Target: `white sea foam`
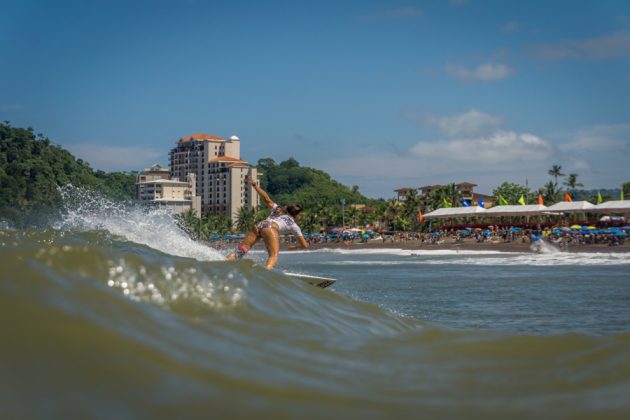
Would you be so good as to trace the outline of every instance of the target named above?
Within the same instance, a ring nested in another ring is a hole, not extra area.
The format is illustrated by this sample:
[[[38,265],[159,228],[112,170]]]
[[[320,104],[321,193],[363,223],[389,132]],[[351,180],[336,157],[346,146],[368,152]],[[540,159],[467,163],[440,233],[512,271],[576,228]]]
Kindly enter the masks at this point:
[[[138,207],[114,202],[89,191],[74,187],[68,186],[61,189],[65,211],[62,221],[55,227],[62,229],[105,230],[128,241],[145,245],[162,252],[176,256],[194,258],[200,261],[218,261],[226,259],[219,251],[193,240],[178,227],[172,214],[168,211],[163,209]]]
[[[630,253],[584,253],[578,252],[574,253],[558,252],[560,253],[540,254],[530,253],[518,255],[512,258],[464,258],[458,261],[438,261],[436,260],[424,262],[429,264],[460,263],[458,264],[481,265],[508,266],[520,265],[535,266],[586,266],[609,265],[630,265]]]
[[[630,265],[630,253],[563,253],[545,254],[523,253],[504,253],[496,256],[480,255],[427,254],[425,253],[407,258],[384,260],[386,259],[346,259],[327,262],[328,264],[342,266],[355,265],[375,266],[430,265],[459,265],[496,266],[586,266],[609,265]]]
[[[354,255],[358,256],[363,255],[387,255],[410,256],[423,256],[421,255],[436,256],[465,255],[487,255],[514,254],[510,252],[506,252],[489,250],[454,250],[444,249],[426,250],[412,249],[414,250],[395,248],[378,248],[354,249],[332,248],[320,248],[322,249],[310,250],[289,251],[292,253],[308,253],[312,252],[337,254],[346,255]]]

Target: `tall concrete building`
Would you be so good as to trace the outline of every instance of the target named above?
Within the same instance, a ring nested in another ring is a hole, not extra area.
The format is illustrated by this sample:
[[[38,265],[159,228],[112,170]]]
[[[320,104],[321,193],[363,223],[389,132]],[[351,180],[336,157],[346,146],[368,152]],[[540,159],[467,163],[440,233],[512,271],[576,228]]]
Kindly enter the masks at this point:
[[[201,196],[201,211],[203,215],[212,214],[222,214],[230,218],[234,221],[240,208],[244,207],[251,209],[258,207],[259,203],[259,195],[247,182],[248,177],[258,178],[257,169],[240,159],[240,139],[233,135],[226,140],[219,136],[208,134],[195,134],[178,139],[176,147],[170,151],[170,157],[171,179],[184,180],[188,173],[193,173],[197,176],[196,195]]]
[[[154,205],[167,208],[176,213],[182,213],[191,209],[198,213],[201,211],[201,202],[200,197],[196,196],[194,192],[196,189],[196,175],[190,172],[184,181],[170,179],[170,172],[169,168],[162,168],[158,163],[146,169],[136,177],[136,198],[140,203]]]

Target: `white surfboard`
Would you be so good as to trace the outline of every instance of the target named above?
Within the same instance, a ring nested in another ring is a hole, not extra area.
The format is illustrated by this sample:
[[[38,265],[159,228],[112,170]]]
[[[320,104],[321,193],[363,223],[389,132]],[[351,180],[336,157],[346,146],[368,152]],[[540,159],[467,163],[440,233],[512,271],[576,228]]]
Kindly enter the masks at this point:
[[[305,274],[297,273],[284,272],[284,274],[290,277],[305,281],[312,285],[322,288],[328,287],[336,282],[336,279]]]

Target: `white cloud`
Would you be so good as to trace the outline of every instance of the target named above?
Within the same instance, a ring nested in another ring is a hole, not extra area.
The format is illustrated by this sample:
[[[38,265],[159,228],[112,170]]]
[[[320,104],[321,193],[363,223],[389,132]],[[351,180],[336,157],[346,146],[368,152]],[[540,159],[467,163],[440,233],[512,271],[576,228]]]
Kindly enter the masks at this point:
[[[438,127],[441,131],[451,136],[462,134],[474,134],[482,132],[490,128],[498,127],[501,123],[501,118],[472,109],[469,111],[459,115],[440,117],[429,115],[424,118],[424,124]]]
[[[603,152],[614,151],[630,153],[630,124],[619,124],[615,125],[600,125],[580,130],[568,136],[569,140],[558,145],[559,149],[564,152]]]
[[[534,53],[540,58],[544,59],[555,60],[574,58],[601,59],[606,59],[624,57],[630,56],[630,33],[617,33],[612,35],[582,40],[568,40],[555,43],[537,45],[533,49]]]
[[[89,163],[91,167],[107,171],[130,170],[140,170],[166,158],[164,151],[160,150],[135,147],[120,147],[108,146],[91,143],[79,143],[65,146],[73,155]]]
[[[567,167],[568,170],[573,171],[585,171],[590,172],[591,170],[591,165],[585,159],[579,158],[573,158],[569,163]]]
[[[394,188],[465,181],[473,182],[479,185],[477,191],[487,193],[504,181],[524,183],[527,178],[531,188],[538,188],[550,179],[547,173],[552,164],[561,164],[566,173],[576,173],[588,189],[615,186],[627,180],[629,175],[627,159],[630,154],[630,124],[613,125],[601,125],[553,136],[552,140],[542,136],[505,130],[496,130],[489,134],[473,134],[461,132],[455,139],[449,137],[435,141],[422,141],[399,153],[394,153],[382,147],[361,154],[319,162],[319,166],[341,182],[359,185],[361,191],[372,196],[392,197]],[[455,117],[434,118],[436,122],[444,122],[451,118],[456,121]],[[463,115],[475,115],[469,111]]]
[[[462,162],[483,162],[490,165],[497,163],[503,164],[512,161],[524,161],[545,159],[549,157],[553,151],[553,147],[550,143],[539,137],[531,134],[522,134],[506,131],[498,131],[487,137],[464,139],[458,139],[430,142],[421,142],[410,148],[410,155],[425,159],[438,159]]]
[[[484,63],[472,69],[467,68],[463,66],[452,64],[446,64],[444,68],[447,73],[458,79],[469,81],[489,81],[505,79],[513,73],[513,70],[508,66],[504,64]]]

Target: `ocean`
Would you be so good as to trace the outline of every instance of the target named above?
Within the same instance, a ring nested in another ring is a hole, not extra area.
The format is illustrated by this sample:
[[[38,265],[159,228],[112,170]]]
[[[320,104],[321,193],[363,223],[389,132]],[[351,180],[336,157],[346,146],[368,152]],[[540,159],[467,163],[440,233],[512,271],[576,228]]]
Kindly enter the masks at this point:
[[[485,251],[368,249],[282,252],[278,270],[264,271],[265,252],[253,251],[239,263],[225,263],[224,252],[190,240],[166,213],[115,204],[78,190],[66,195],[66,212],[62,218],[41,229],[15,230],[5,223],[0,229],[0,418],[534,418],[628,418],[630,407],[630,253],[506,253]],[[337,284],[322,290],[281,274],[283,270],[337,278]]]

